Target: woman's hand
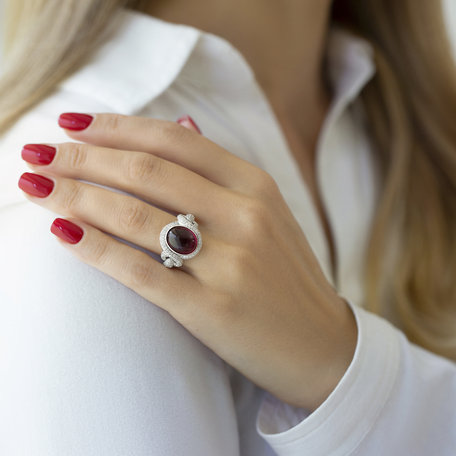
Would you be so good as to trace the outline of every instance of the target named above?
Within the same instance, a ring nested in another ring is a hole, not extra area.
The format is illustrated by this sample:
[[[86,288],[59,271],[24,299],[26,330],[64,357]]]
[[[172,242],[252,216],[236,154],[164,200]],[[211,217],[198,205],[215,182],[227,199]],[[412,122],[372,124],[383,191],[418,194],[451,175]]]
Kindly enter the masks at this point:
[[[352,312],[327,281],[306,239],[269,174],[235,156],[190,128],[168,121],[110,114],[98,114],[84,119],[91,125],[79,130],[66,130],[69,136],[84,143],[67,143],[48,145],[48,153],[33,153],[34,146],[26,145],[23,156],[44,179],[30,174],[23,175],[19,184],[31,201],[70,218],[75,225],[72,237],[66,233],[64,245],[83,261],[108,274],[167,311],[196,337],[255,383],[285,402],[312,410],[322,403],[340,380],[352,359],[356,343],[356,326]],[[158,254],[162,251],[159,241],[160,230],[167,224],[177,219],[169,213],[195,214],[204,244],[200,253],[181,268],[168,269],[145,253],[113,238],[108,233]],[[127,195],[81,182],[77,178],[122,190],[134,196]],[[59,234],[66,227],[56,222],[52,230]]]

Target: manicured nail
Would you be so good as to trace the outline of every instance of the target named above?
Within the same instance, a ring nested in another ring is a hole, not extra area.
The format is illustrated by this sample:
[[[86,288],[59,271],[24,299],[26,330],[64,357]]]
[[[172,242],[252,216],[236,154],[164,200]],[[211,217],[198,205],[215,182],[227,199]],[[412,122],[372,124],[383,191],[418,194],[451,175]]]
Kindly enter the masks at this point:
[[[65,219],[58,218],[54,220],[51,226],[50,231],[59,238],[71,244],[77,244],[81,239],[84,233],[82,229],[77,225]]]
[[[197,131],[199,134],[203,134],[202,133],[200,129],[189,115],[187,115],[180,117],[176,122],[187,128],[193,129]]]
[[[30,195],[42,198],[46,197],[52,192],[54,185],[53,181],[43,176],[32,173],[24,173],[20,178],[18,184],[19,188]]]
[[[59,116],[58,123],[60,127],[71,130],[78,131],[86,129],[91,123],[93,119],[92,115],[77,113],[64,113]]]
[[[41,165],[47,165],[51,163],[56,153],[56,148],[49,146],[41,144],[26,144],[22,150],[22,158],[27,162],[32,164]]]

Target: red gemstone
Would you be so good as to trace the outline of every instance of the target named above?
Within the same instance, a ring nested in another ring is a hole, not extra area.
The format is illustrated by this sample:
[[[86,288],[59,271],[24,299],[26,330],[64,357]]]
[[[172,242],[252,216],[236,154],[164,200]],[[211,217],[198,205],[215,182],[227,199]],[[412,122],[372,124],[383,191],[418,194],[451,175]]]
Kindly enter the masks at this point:
[[[186,255],[190,254],[196,249],[198,241],[196,235],[189,229],[185,227],[181,226],[175,226],[168,231],[167,236],[167,242],[170,248],[174,251],[179,254]]]

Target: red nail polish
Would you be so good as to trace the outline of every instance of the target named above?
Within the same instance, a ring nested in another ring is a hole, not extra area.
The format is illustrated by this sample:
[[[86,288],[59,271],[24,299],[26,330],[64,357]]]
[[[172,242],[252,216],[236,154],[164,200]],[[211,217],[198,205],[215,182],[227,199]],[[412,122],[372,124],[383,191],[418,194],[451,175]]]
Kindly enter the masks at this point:
[[[77,113],[64,113],[59,116],[58,123],[60,127],[67,129],[76,131],[80,131],[86,129],[91,123],[93,119],[92,115]]]
[[[18,184],[19,188],[30,195],[42,198],[46,197],[52,192],[54,185],[53,181],[43,176],[32,173],[24,173],[20,178]]]
[[[65,219],[58,218],[54,220],[51,226],[50,231],[55,235],[61,239],[71,244],[77,244],[81,239],[84,233],[82,229],[77,225]]]
[[[56,153],[56,148],[49,146],[41,144],[26,144],[22,150],[22,158],[29,163],[39,165],[47,165],[51,163]]]
[[[180,125],[187,126],[184,124],[186,124],[193,127],[199,134],[203,134],[202,133],[200,129],[189,115],[187,115],[180,117],[177,121],[177,123],[182,124]]]

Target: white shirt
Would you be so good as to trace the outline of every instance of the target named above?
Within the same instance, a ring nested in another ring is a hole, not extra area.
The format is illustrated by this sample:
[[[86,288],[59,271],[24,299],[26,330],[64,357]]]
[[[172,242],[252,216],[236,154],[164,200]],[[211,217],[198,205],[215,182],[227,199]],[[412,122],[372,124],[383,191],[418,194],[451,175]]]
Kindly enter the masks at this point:
[[[57,91],[20,119],[0,141],[0,366],[0,454],[10,456],[209,456],[448,455],[456,455],[456,365],[413,345],[387,321],[364,310],[361,278],[369,230],[379,189],[374,155],[360,121],[362,111],[356,97],[375,72],[368,43],[334,30],[329,46],[331,79],[336,92],[320,137],[317,154],[317,179],[332,229],[337,253],[337,277],[331,276],[328,246],[318,214],[274,114],[245,59],[230,43],[219,37],[190,27],[168,23],[125,9],[90,62],[61,84]],[[353,307],[359,331],[355,356],[344,377],[326,401],[311,414],[283,403],[257,387],[227,365],[163,311],[108,276],[72,257],[48,232],[55,215],[28,202],[17,187],[18,176],[27,169],[19,156],[23,144],[70,141],[57,125],[58,114],[66,112],[113,112],[175,120],[183,114],[190,114],[208,138],[268,171],[276,180],[330,282]]]

